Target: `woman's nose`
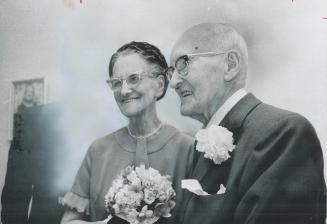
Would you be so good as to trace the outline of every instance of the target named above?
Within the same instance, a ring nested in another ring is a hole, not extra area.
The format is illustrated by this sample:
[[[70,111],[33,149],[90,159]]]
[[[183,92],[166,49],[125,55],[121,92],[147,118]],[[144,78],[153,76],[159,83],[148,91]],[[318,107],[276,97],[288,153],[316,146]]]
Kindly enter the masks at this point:
[[[123,80],[121,90],[121,95],[125,95],[131,92],[132,91],[128,85],[126,81],[127,80]]]

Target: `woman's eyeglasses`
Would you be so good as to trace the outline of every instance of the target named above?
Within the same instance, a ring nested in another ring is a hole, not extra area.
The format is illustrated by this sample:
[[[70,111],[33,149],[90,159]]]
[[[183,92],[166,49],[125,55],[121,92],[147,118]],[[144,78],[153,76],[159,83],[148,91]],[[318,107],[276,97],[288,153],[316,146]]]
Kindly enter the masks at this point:
[[[155,77],[143,74],[142,72],[134,72],[134,73],[129,75],[128,77],[124,79],[122,78],[112,78],[108,80],[107,81],[107,82],[109,86],[112,91],[116,91],[121,89],[124,81],[125,81],[129,88],[131,88],[135,87],[140,84],[141,81],[144,77],[155,78]]]
[[[199,53],[187,54],[182,56],[177,59],[175,63],[175,67],[171,66],[167,69],[166,73],[168,80],[171,80],[174,72],[176,68],[177,73],[181,76],[187,76],[188,72],[188,66],[190,62],[189,62],[191,57],[199,56],[200,57],[212,56],[224,54],[227,52],[202,52],[204,53]]]

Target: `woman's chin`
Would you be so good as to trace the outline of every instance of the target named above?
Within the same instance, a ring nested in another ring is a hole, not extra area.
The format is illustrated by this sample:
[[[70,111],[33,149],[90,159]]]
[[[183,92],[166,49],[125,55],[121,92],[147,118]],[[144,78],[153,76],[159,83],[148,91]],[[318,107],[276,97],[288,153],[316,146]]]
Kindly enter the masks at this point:
[[[134,109],[125,108],[121,108],[121,110],[122,114],[129,118],[132,117],[133,117],[137,116],[141,114],[141,110],[138,110],[134,108]]]
[[[156,111],[151,109],[151,107],[154,105],[150,104],[151,105],[143,104],[144,103],[140,104],[141,103],[135,104],[130,103],[128,104],[120,104],[119,107],[122,114],[129,118],[134,117],[140,116],[148,111]]]

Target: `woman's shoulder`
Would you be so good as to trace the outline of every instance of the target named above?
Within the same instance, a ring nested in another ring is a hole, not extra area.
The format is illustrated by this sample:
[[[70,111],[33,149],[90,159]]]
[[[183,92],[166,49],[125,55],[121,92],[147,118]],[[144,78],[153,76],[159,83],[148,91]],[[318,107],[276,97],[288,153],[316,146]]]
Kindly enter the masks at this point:
[[[175,132],[175,136],[176,135],[179,137],[190,139],[194,139],[194,137],[190,134],[186,132],[182,131],[174,126],[170,124],[166,124],[168,123],[165,124],[168,128],[169,129]]]
[[[172,138],[172,140],[176,141],[181,144],[184,144],[193,145],[195,141],[195,139],[192,135],[182,131],[172,125],[168,124],[166,124],[167,127],[170,133],[173,133]]]
[[[179,158],[184,158],[184,160],[188,162],[192,160],[191,158],[193,158],[194,150],[195,138],[188,134],[171,125],[167,125],[173,135],[167,143],[165,147],[169,150],[166,151],[171,155],[174,155],[174,157]]]
[[[103,148],[107,148],[106,149],[110,146],[112,146],[116,145],[117,140],[116,139],[118,135],[120,135],[119,136],[123,134],[123,131],[125,127],[123,127],[113,132],[97,138],[92,142],[90,148],[97,151]]]

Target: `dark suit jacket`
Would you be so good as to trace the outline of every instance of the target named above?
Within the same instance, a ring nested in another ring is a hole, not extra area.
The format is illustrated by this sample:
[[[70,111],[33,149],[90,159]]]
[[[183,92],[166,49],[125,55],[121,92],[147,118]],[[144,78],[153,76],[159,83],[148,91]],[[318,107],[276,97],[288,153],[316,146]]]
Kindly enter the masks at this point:
[[[61,150],[64,150],[63,137],[56,125],[60,118],[60,109],[55,103],[46,105],[28,108],[20,116],[20,121],[22,122],[19,126],[20,132],[15,134],[15,140],[10,147],[7,168],[7,172],[1,200],[2,206],[1,217],[3,224],[22,224],[29,223],[33,224],[42,223],[52,224],[59,223],[62,216],[63,211],[62,207],[58,204],[58,197],[62,194],[61,189],[57,189],[59,176],[58,167],[63,166],[63,159],[60,155]],[[29,220],[27,218],[29,202],[33,194],[33,202]]]
[[[233,132],[235,148],[230,159],[219,165],[215,165],[211,160],[204,158],[202,154],[198,153],[198,159],[195,165],[191,178],[199,180],[204,190],[213,195],[205,196],[198,196],[185,190],[182,216],[180,222],[186,224],[204,224],[208,223],[227,224],[284,224],[325,223],[326,213],[326,187],[323,174],[323,158],[321,146],[313,128],[307,120],[298,114],[276,108],[261,102],[251,94],[247,94],[243,99],[238,102],[226,116],[220,124]],[[220,184],[226,185],[226,193],[217,195]]]

